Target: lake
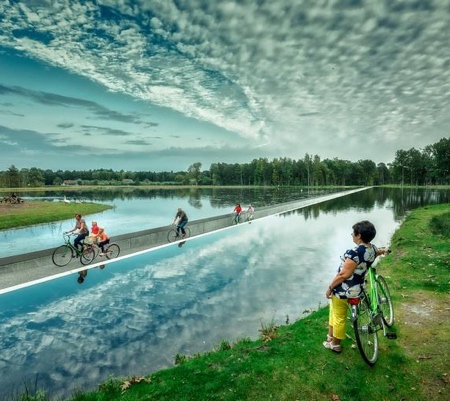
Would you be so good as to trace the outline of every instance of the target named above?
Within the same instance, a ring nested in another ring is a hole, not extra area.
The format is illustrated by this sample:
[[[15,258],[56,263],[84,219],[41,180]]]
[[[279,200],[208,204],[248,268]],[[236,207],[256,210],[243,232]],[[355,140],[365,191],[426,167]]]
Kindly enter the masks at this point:
[[[203,218],[232,213],[237,201],[244,207],[244,211],[251,202],[256,208],[264,206],[336,192],[336,190],[312,190],[308,192],[301,189],[269,188],[261,189],[223,188],[201,189],[129,189],[119,189],[88,191],[63,191],[21,192],[17,194],[27,200],[32,199],[45,200],[50,202],[62,200],[64,195],[71,201],[83,201],[96,202],[113,206],[113,208],[104,212],[85,216],[86,222],[90,228],[92,220],[96,221],[112,236],[164,226],[171,224],[178,207],[183,207],[191,221]],[[25,253],[23,244],[26,244],[26,252],[30,252],[55,247],[62,244],[62,232],[74,228],[75,219],[70,219],[61,221],[7,230],[0,230],[0,258]],[[0,197],[9,194],[0,192]]]
[[[380,246],[388,245],[391,237],[408,211],[419,206],[450,201],[450,191],[378,189],[374,188],[312,206],[225,229],[187,241],[183,247],[168,246],[89,270],[83,284],[77,284],[77,274],[0,295],[0,348],[0,398],[24,387],[34,388],[34,382],[50,391],[53,396],[69,396],[76,388],[93,389],[111,375],[118,377],[147,374],[162,368],[173,366],[176,354],[191,355],[212,350],[224,340],[232,342],[245,337],[257,338],[262,323],[284,324],[302,318],[310,311],[326,305],[325,291],[338,266],[341,253],[352,246],[351,227],[358,220],[370,219],[378,230],[373,243]],[[169,218],[181,201],[175,198],[167,209]],[[219,210],[229,212],[234,202],[234,197]],[[382,272],[387,278],[396,272]],[[201,203],[212,204],[206,197]]]

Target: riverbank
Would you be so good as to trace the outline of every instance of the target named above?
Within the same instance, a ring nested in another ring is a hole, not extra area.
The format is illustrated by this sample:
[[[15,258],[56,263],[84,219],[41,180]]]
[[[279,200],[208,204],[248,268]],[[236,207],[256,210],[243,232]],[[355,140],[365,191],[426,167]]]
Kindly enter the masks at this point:
[[[350,338],[344,341],[342,354],[333,354],[321,346],[326,333],[328,308],[318,307],[318,311],[299,311],[299,319],[290,325],[288,320],[298,318],[286,316],[287,324],[278,328],[270,322],[262,322],[258,340],[243,339],[231,344],[225,339],[211,352],[193,356],[178,355],[173,357],[178,366],[156,372],[146,377],[113,378],[99,385],[98,391],[77,394],[70,401],[117,400],[121,401],[142,400],[172,401],[191,400],[246,400],[251,401],[272,400],[335,400],[358,401],[362,399],[399,400],[446,400],[450,398],[448,363],[450,350],[448,332],[450,315],[449,292],[450,247],[448,233],[444,234],[438,221],[448,222],[448,218],[439,218],[449,211],[449,204],[419,208],[410,214],[392,238],[392,254],[384,259],[379,266],[379,271],[387,279],[393,297],[396,316],[394,328],[398,336],[397,340],[380,339],[380,357],[373,369],[365,364]],[[50,399],[41,396],[27,400]],[[437,221],[430,222],[438,216]]]
[[[32,225],[53,222],[73,218],[76,213],[81,213],[83,216],[101,212],[112,208],[112,206],[95,203],[77,203],[49,202],[33,200],[27,200],[20,204],[0,203],[0,230],[32,226]]]

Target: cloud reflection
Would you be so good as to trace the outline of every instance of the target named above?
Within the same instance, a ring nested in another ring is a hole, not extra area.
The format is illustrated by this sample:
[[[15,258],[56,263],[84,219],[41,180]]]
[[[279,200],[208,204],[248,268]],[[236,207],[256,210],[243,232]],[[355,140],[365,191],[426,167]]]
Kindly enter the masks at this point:
[[[181,250],[176,246],[152,252],[109,265],[107,270],[91,269],[85,285],[79,286],[73,281],[76,293],[35,306],[34,312],[20,313],[8,319],[0,314],[1,339],[0,373],[3,382],[20,386],[24,379],[33,382],[37,374],[40,382],[58,394],[68,394],[75,387],[95,386],[110,375],[146,374],[156,369],[172,365],[176,354],[192,354],[213,349],[223,339],[230,341],[245,337],[257,337],[261,322],[284,323],[287,314],[291,322],[302,316],[302,311],[325,304],[323,289],[337,267],[340,253],[351,244],[349,227],[360,217],[366,217],[368,213],[352,210],[347,212],[324,214],[312,220],[299,213],[261,219],[197,239],[193,238]],[[393,229],[392,211],[381,209],[370,212],[375,220],[385,220],[385,226],[379,230],[381,239]],[[17,291],[17,296],[26,297],[27,289]],[[98,285],[95,280],[96,275],[102,275]]]

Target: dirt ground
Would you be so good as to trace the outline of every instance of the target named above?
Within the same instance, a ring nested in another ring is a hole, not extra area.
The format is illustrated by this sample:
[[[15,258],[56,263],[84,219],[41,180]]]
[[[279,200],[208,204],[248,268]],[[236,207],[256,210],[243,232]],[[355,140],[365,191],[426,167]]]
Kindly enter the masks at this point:
[[[449,372],[450,360],[450,344],[449,340],[450,318],[450,299],[448,294],[430,297],[427,293],[418,291],[411,296],[404,296],[403,300],[400,305],[396,305],[396,320],[401,326],[398,340],[412,358],[419,364],[423,366],[424,373],[423,377],[431,377],[425,372],[434,371],[433,379],[423,380],[420,384],[426,391],[429,400],[450,400],[450,376]]]
[[[25,203],[16,204],[4,203],[0,203],[0,216],[4,216],[12,214],[16,214],[18,213],[31,211],[36,209],[40,209],[40,205],[39,205],[34,202],[23,202]]]

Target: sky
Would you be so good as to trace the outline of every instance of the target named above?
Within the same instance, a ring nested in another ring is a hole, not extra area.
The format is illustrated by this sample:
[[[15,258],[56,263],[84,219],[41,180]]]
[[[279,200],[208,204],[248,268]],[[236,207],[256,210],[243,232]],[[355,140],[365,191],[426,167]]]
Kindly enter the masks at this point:
[[[369,159],[377,163],[393,162],[397,150],[420,149],[449,136],[450,116],[450,0],[242,0],[238,1],[186,0],[29,0],[21,1],[3,0],[0,4],[0,172],[10,167],[73,170],[107,169],[138,171],[184,171],[198,161],[205,170],[213,163],[248,163],[257,158],[304,158],[305,154],[354,161]]]

